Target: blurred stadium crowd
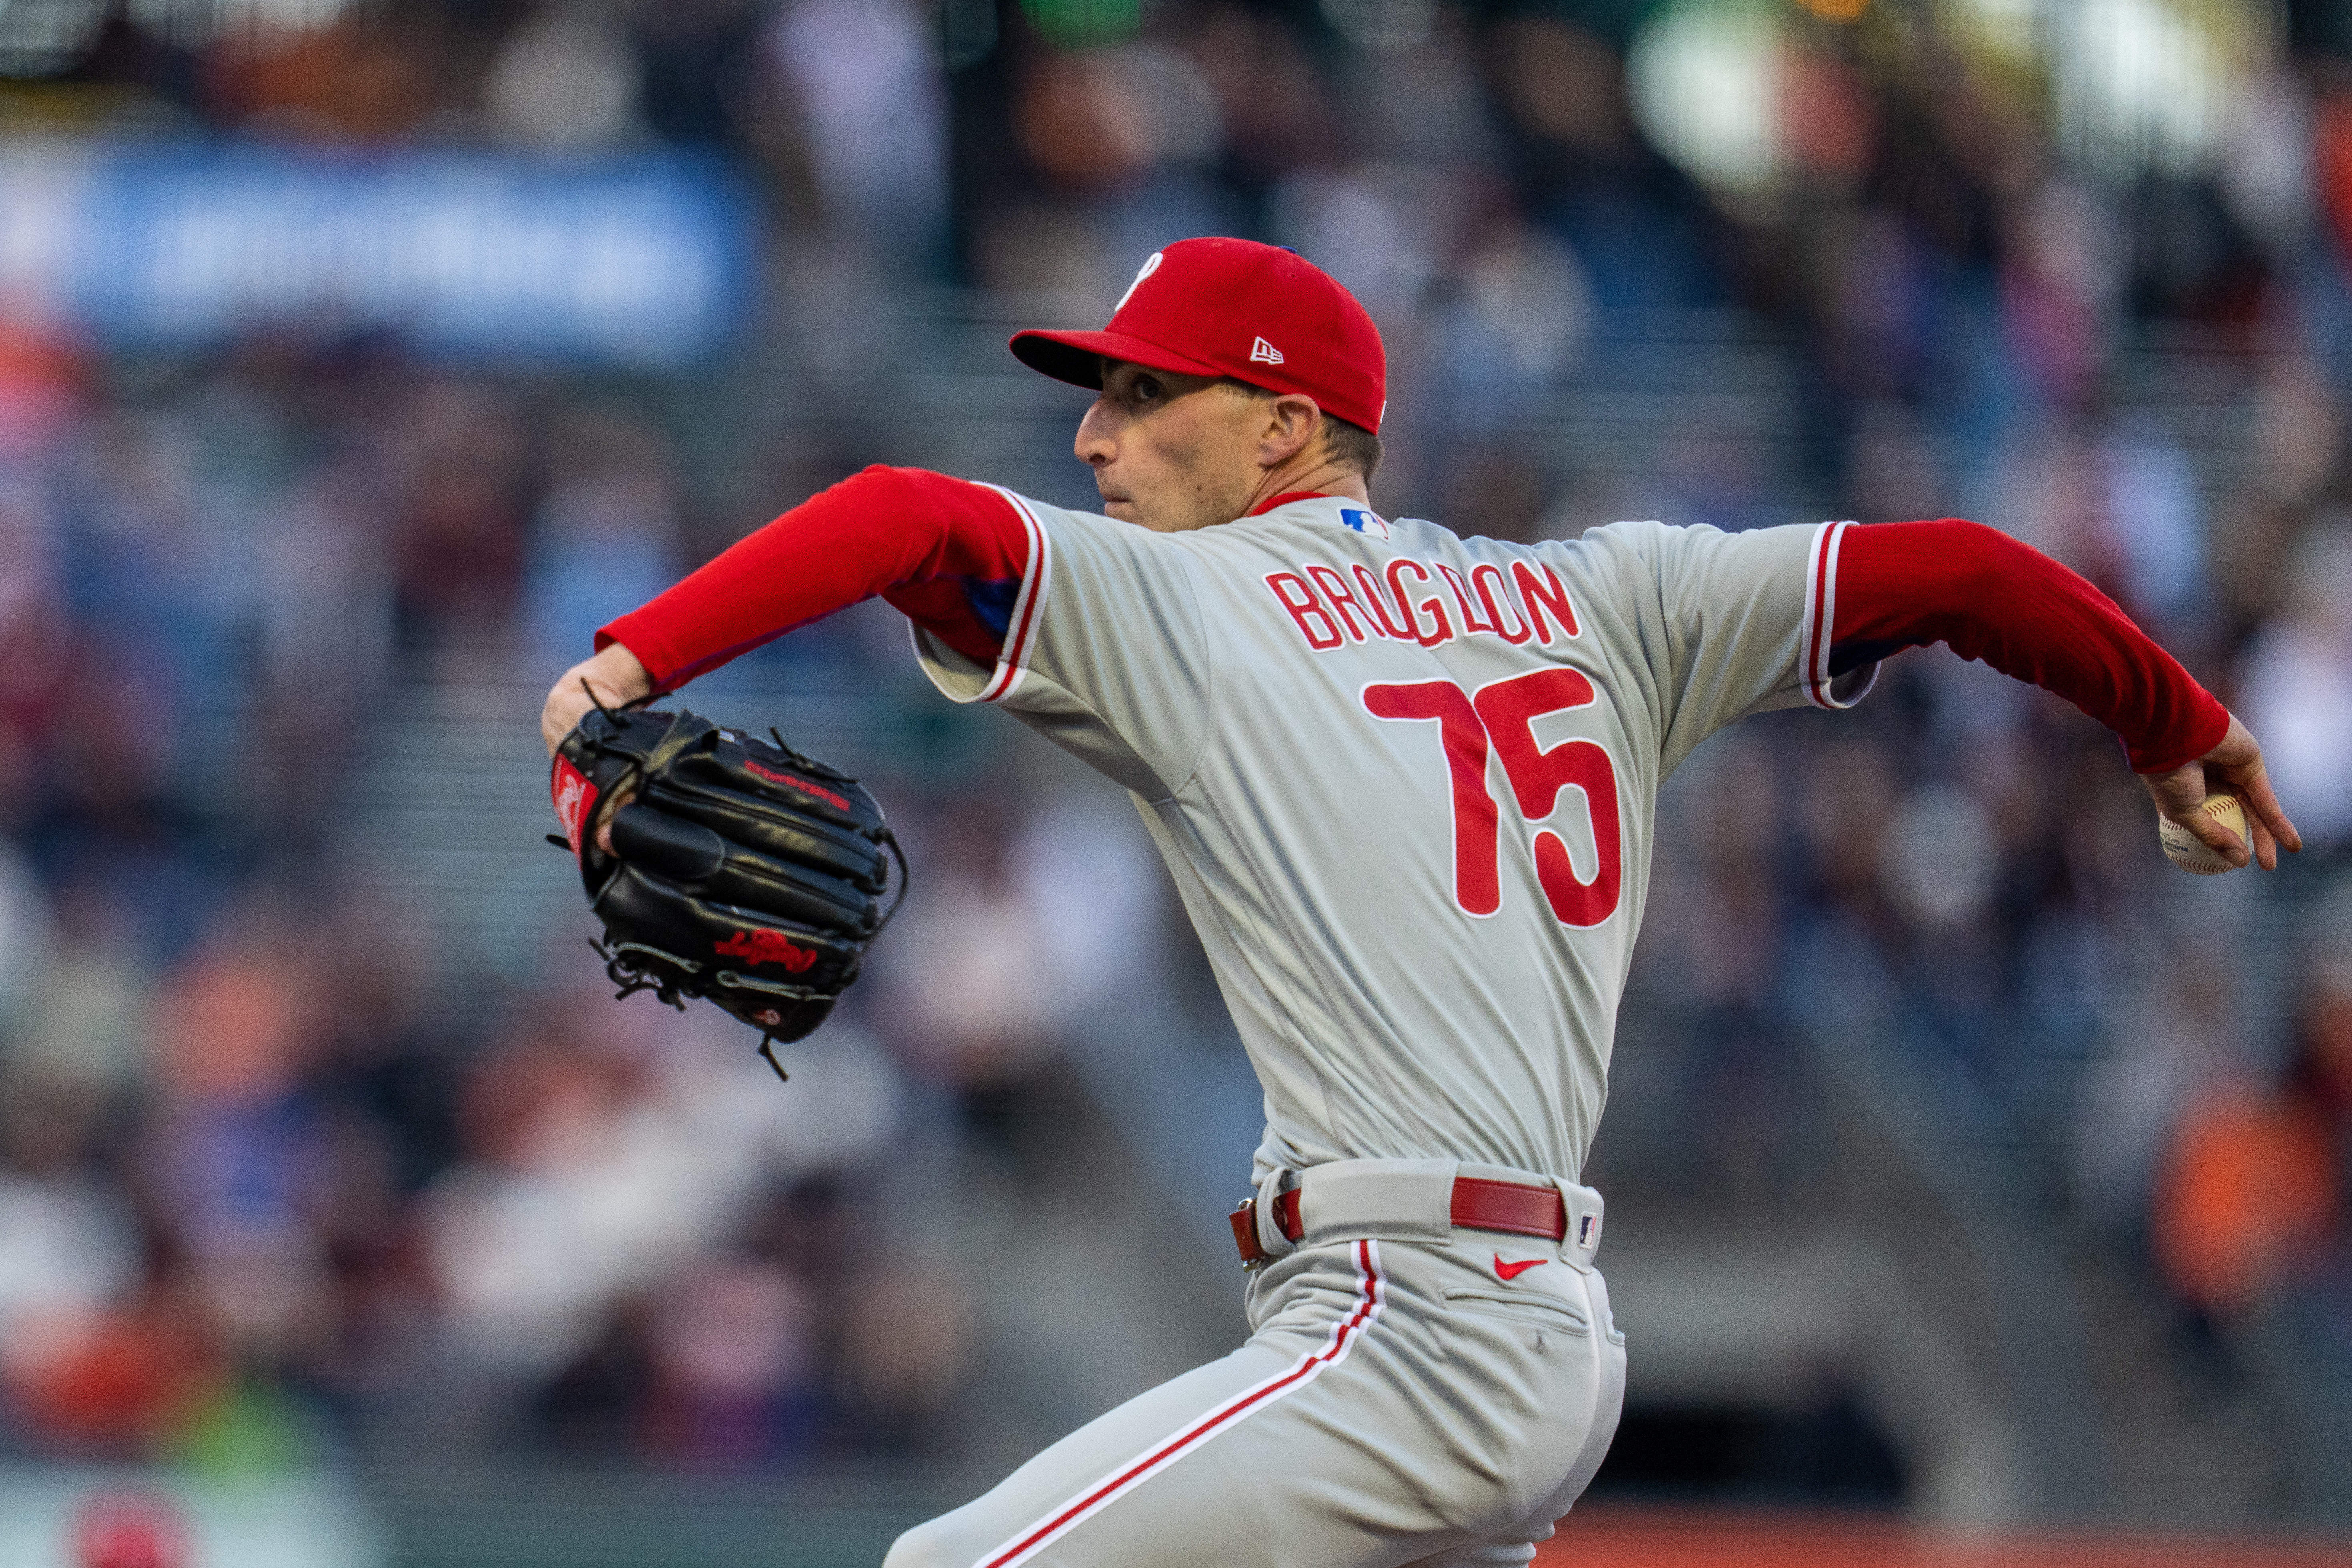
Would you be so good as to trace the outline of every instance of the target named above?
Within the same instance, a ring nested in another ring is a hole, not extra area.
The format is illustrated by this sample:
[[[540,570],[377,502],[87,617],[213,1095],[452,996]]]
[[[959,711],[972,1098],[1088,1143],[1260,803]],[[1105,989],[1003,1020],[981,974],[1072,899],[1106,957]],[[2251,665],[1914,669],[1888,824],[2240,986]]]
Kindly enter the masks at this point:
[[[730,1025],[606,1001],[574,910],[513,937],[527,961],[483,981],[389,906],[354,800],[389,713],[452,710],[530,730],[539,690],[595,626],[850,464],[972,449],[997,384],[858,355],[863,327],[929,309],[1099,316],[1153,245],[1198,232],[1292,243],[1360,291],[1389,336],[1394,386],[1381,510],[1527,540],[1632,516],[1726,526],[1963,513],[2012,531],[2100,583],[2248,719],[2312,849],[2280,875],[2192,885],[2165,865],[2114,745],[2074,712],[1937,653],[1900,659],[1857,714],[1757,721],[1718,740],[1672,788],[1633,999],[1675,1079],[1603,1134],[1593,1177],[1705,1204],[1801,1180],[1806,1120],[1770,1087],[1823,995],[1879,986],[1906,1049],[1942,1063],[2042,1197],[2032,1222],[2160,1310],[2166,1364],[2256,1417],[2280,1453],[2341,1438],[2352,1325],[2352,29],[2339,6],[2158,0],[1794,0],[1788,4],[1139,0],[16,0],[0,10],[0,138],[226,139],[342,158],[484,146],[540,161],[680,145],[722,158],[760,195],[763,289],[730,357],[677,376],[431,358],[370,324],[264,320],[200,352],[147,353],[0,297],[0,1444],[26,1455],[163,1453],[235,1468],[339,1451],[572,1452],[719,1469],[942,1452],[1009,1418],[958,1247],[1044,1248],[1023,1194],[1087,1186],[1119,1142],[1071,1059],[1116,1016],[1214,1014],[1136,837],[994,730],[927,717],[887,617],[849,616],[773,654],[772,686],[878,693],[860,758],[916,843],[916,898],[860,992],[777,1089]],[[1620,407],[1630,448],[1577,399],[1723,340],[1769,376]],[[1006,480],[1087,495],[1062,451],[1078,405],[1016,417]],[[2347,1500],[2282,1457],[2265,1507]],[[1086,1317],[1078,1300],[1024,1306],[1048,1324]],[[806,384],[862,389],[812,411]]]

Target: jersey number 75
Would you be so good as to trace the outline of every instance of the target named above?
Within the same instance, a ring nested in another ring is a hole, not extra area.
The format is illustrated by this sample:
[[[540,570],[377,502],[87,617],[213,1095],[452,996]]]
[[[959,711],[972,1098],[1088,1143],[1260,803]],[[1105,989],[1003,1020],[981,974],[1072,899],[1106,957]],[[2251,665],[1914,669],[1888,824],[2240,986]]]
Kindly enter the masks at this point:
[[[1604,921],[1618,906],[1622,879],[1622,847],[1614,768],[1606,749],[1592,741],[1574,739],[1544,750],[1536,743],[1531,724],[1539,717],[1588,705],[1596,699],[1591,681],[1571,669],[1552,667],[1486,684],[1472,695],[1452,680],[1371,684],[1360,694],[1365,708],[1379,720],[1436,721],[1450,770],[1455,902],[1472,917],[1492,916],[1500,907],[1499,811],[1487,780],[1489,752],[1500,760],[1522,817],[1532,825],[1551,816],[1562,789],[1574,786],[1585,796],[1598,858],[1591,880],[1577,878],[1564,839],[1538,826],[1530,840],[1538,882],[1557,919],[1570,926],[1591,927]]]

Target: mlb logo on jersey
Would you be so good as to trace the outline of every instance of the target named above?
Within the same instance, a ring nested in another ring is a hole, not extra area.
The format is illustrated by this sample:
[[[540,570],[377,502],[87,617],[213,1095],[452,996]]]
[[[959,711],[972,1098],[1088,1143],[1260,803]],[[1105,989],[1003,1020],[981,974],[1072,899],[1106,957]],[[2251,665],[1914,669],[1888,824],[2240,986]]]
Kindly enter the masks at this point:
[[[1360,509],[1343,508],[1339,513],[1341,523],[1351,531],[1385,541],[1391,537],[1389,525],[1375,515]]]

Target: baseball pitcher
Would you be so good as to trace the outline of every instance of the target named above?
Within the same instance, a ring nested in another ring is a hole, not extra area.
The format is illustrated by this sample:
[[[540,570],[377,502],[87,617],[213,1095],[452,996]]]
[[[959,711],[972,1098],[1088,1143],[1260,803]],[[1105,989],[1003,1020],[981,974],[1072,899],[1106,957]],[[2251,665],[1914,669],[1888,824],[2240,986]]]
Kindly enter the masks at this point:
[[[872,468],[800,505],[597,637],[599,649],[551,692],[541,723],[551,751],[593,710],[666,693],[766,640],[876,594],[909,617],[917,658],[950,700],[1000,705],[1129,790],[1179,888],[1265,1089],[1267,1125],[1237,1225],[1252,1336],[1232,1354],[1140,1395],[1037,1455],[983,1497],[902,1537],[887,1568],[1370,1568],[1524,1564],[1587,1485],[1612,1441],[1627,1358],[1597,1267],[1603,1201],[1577,1179],[1603,1105],[1616,1009],[1643,914],[1659,783],[1714,730],[1752,711],[1859,702],[1888,655],[1935,641],[2061,694],[2117,733],[2161,811],[2239,865],[2299,847],[2246,730],[2096,589],[1996,531],[1961,521],[1779,527],[1741,533],[1627,521],[1534,547],[1469,538],[1372,509],[1386,363],[1375,325],[1345,289],[1290,250],[1205,237],[1150,256],[1103,331],[1023,331],[1011,350],[1039,372],[1098,391],[1076,437],[1105,505],[1088,515],[931,472]],[[2252,847],[2196,811],[2210,780],[2247,799]]]

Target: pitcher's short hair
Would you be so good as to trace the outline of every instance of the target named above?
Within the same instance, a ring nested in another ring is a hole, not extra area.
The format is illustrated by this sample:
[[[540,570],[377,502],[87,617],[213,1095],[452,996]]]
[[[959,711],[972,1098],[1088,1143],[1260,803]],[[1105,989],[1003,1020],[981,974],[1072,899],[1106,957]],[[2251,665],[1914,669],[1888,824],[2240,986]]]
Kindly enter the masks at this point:
[[[1358,472],[1369,482],[1374,476],[1382,458],[1382,443],[1377,434],[1349,421],[1326,414],[1324,431],[1326,449],[1335,461]]]

